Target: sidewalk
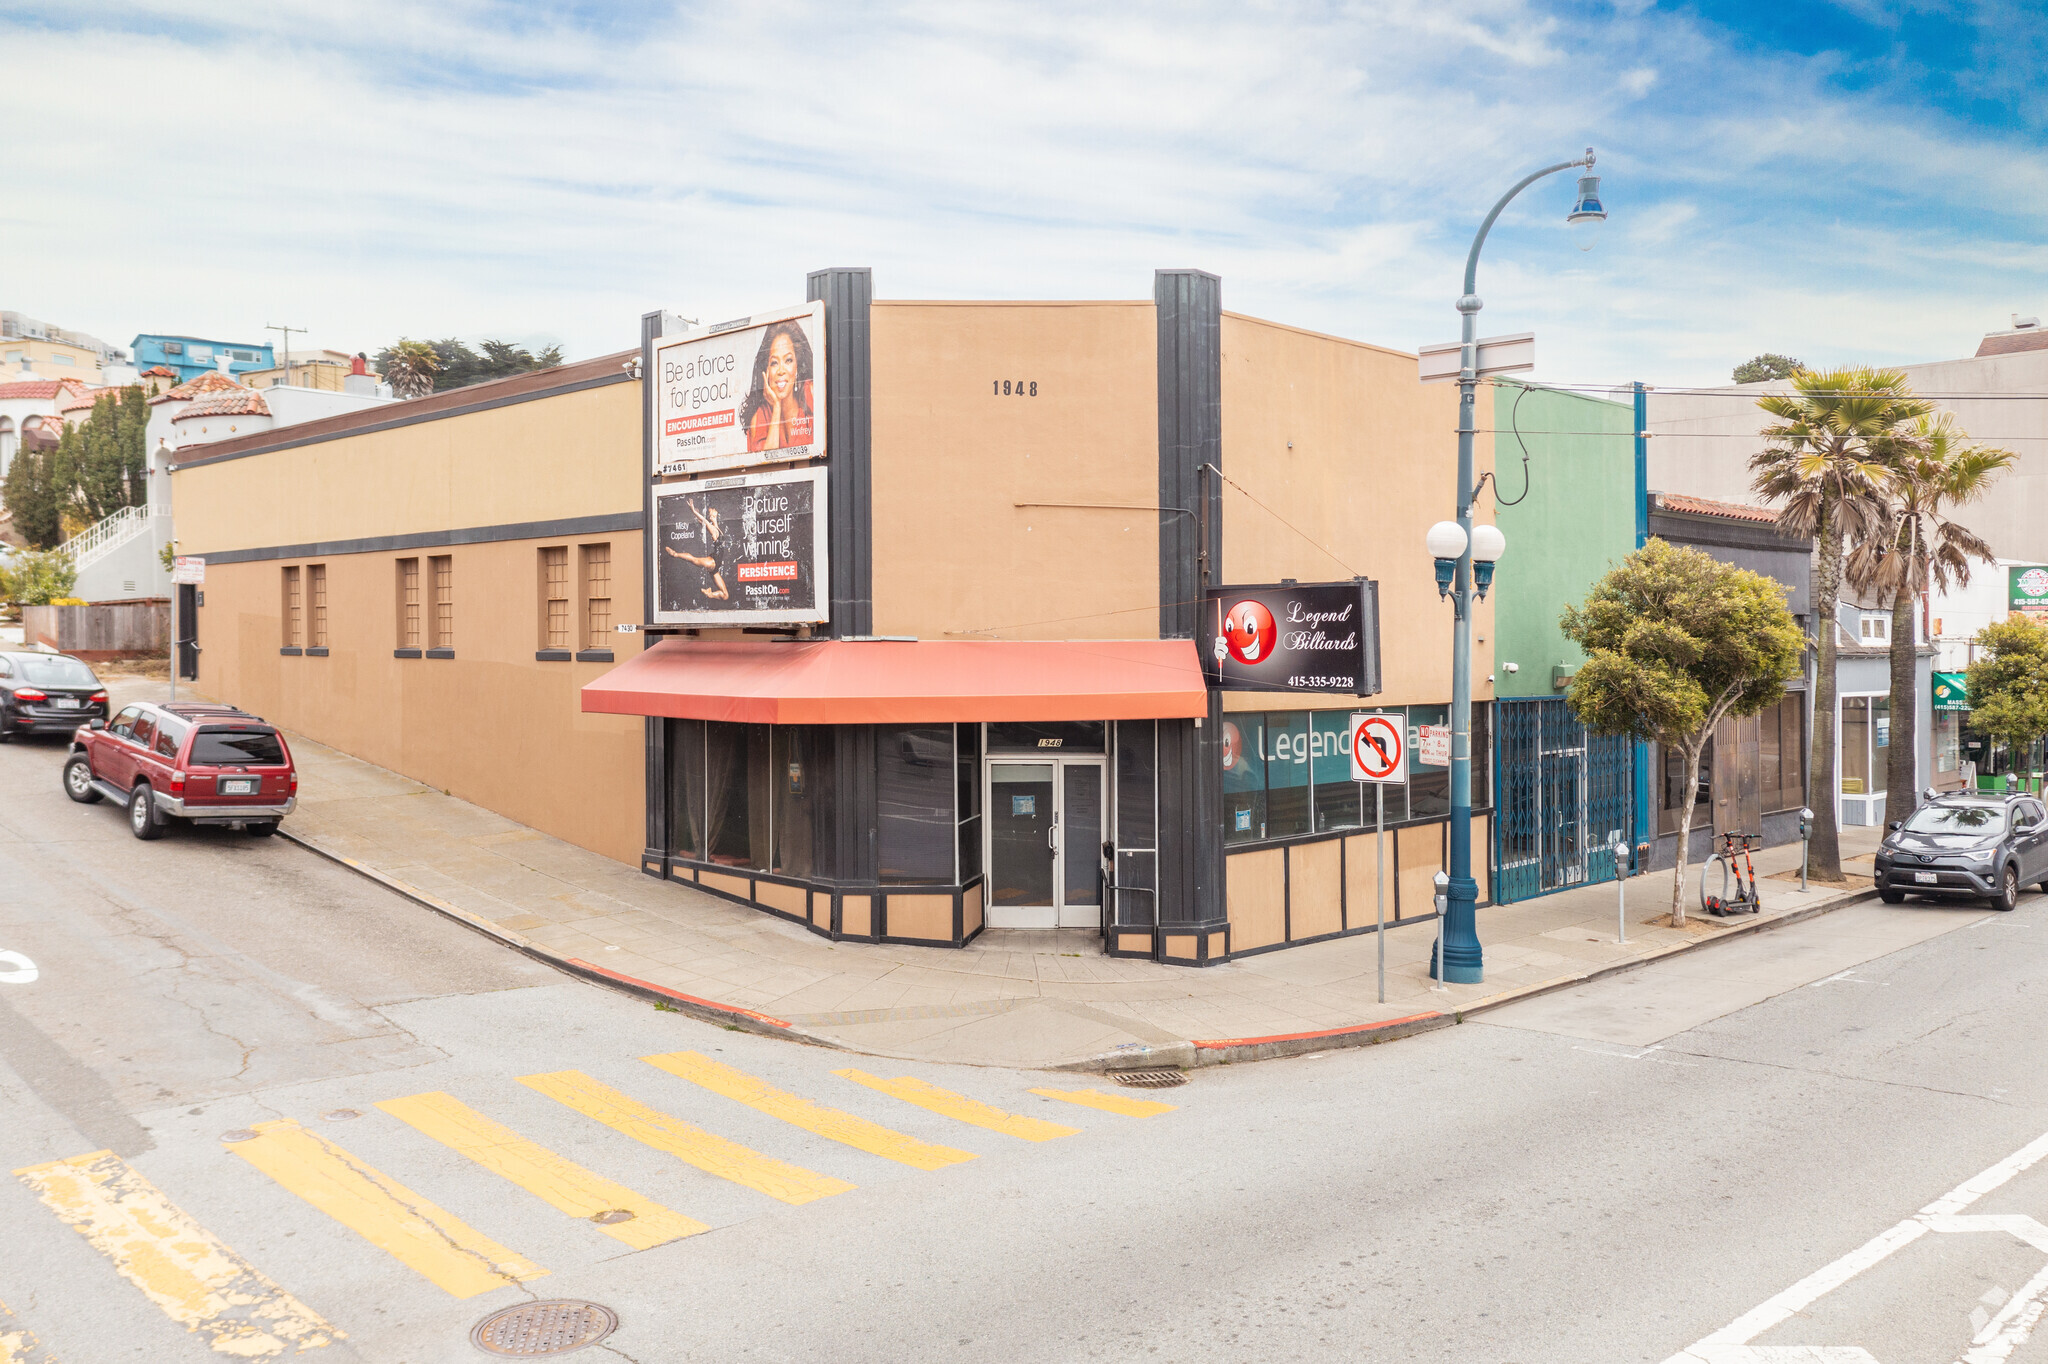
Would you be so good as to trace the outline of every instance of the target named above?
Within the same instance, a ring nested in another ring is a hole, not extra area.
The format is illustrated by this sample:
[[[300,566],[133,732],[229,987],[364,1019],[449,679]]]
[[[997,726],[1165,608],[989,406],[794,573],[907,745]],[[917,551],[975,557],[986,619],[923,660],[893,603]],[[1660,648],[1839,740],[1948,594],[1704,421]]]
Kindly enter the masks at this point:
[[[1844,830],[1851,885],[1800,892],[1797,882],[1769,875],[1798,867],[1797,845],[1758,855],[1765,910],[1735,921],[1692,919],[1683,931],[1653,926],[1669,905],[1670,873],[1644,875],[1627,884],[1628,944],[1616,942],[1616,890],[1611,882],[1479,912],[1487,982],[1434,988],[1425,973],[1435,931],[1431,922],[1387,931],[1386,1004],[1377,1003],[1373,934],[1259,955],[1204,970],[1106,958],[1093,931],[986,931],[965,950],[828,942],[799,927],[575,847],[411,780],[293,736],[301,777],[300,806],[283,831],[297,841],[529,953],[741,1027],[899,1059],[1076,1069],[1205,1064],[1382,1040],[1456,1022],[1461,1016],[1865,898],[1876,830]]]

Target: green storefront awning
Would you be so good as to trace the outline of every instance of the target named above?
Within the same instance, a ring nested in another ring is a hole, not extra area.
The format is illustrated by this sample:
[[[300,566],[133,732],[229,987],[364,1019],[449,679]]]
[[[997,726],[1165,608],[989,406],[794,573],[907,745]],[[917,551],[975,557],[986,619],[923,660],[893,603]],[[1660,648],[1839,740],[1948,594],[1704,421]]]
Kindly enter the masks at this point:
[[[1967,693],[1966,674],[1936,671],[1932,673],[1933,702],[1932,709],[1936,712],[1968,712],[1970,708]]]

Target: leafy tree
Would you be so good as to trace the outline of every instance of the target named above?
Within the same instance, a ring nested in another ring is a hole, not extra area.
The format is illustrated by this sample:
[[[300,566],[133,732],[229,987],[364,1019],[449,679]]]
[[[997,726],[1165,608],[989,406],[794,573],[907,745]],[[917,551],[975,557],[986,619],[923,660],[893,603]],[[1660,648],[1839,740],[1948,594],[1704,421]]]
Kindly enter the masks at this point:
[[[2007,745],[2016,758],[2025,753],[2034,740],[2048,733],[2048,627],[2018,616],[1985,627],[1974,638],[1982,653],[1966,672],[1973,728]]]
[[[8,599],[23,605],[46,605],[69,598],[76,582],[76,571],[68,555],[49,550],[19,554],[0,577],[0,585]]]
[[[1571,710],[1591,731],[1656,743],[1682,754],[1686,782],[1672,903],[1673,925],[1684,923],[1685,869],[1701,752],[1721,718],[1751,716],[1776,703],[1801,665],[1804,638],[1785,604],[1786,588],[1768,577],[1720,562],[1701,551],[1653,538],[1597,582],[1583,604],[1565,609],[1560,626],[1587,655],[1567,694]]]
[[[1913,441],[1898,452],[1884,480],[1889,509],[1877,532],[1852,552],[1844,569],[1853,585],[1892,601],[1890,640],[1890,701],[1891,729],[1887,779],[1887,822],[1905,820],[1916,807],[1917,697],[1914,610],[1923,593],[1968,585],[1972,559],[1992,563],[1995,552],[1985,540],[1949,517],[1948,510],[1978,498],[2000,474],[2018,462],[2016,453],[1972,443],[1950,413],[1913,422]]]
[[[1836,802],[1836,625],[1846,545],[1879,535],[1890,514],[1888,478],[1902,455],[1922,449],[1913,423],[1934,413],[1933,403],[1913,396],[1902,371],[1847,367],[1822,372],[1800,371],[1791,376],[1794,392],[1760,395],[1756,405],[1775,420],[1760,431],[1767,446],[1751,458],[1752,487],[1768,501],[1779,503],[1778,527],[1789,534],[1818,544],[1812,600],[1818,658],[1808,770],[1814,819],[1809,853],[1815,874],[1834,881],[1841,878]]]
[[[441,366],[440,358],[430,344],[403,337],[380,353],[377,360],[378,370],[400,398],[410,399],[424,396],[433,391],[436,374]]]
[[[88,527],[124,508],[147,502],[146,433],[150,408],[140,385],[125,388],[117,394],[101,394],[86,420],[65,428],[54,456],[53,477],[61,491],[65,507]]]
[[[1735,367],[1732,373],[1733,382],[1743,384],[1786,379],[1805,369],[1803,362],[1797,359],[1776,353],[1763,353]]]
[[[445,391],[556,366],[563,360],[560,346],[548,347],[536,355],[521,347],[495,340],[484,340],[476,350],[457,338],[450,337],[424,344],[431,349],[435,361],[432,383],[433,391]],[[406,343],[402,340],[378,355],[378,368],[388,377],[393,373],[392,365]]]
[[[54,478],[55,449],[32,448],[25,440],[17,449],[0,490],[16,530],[33,549],[49,549],[61,542],[64,498]]]

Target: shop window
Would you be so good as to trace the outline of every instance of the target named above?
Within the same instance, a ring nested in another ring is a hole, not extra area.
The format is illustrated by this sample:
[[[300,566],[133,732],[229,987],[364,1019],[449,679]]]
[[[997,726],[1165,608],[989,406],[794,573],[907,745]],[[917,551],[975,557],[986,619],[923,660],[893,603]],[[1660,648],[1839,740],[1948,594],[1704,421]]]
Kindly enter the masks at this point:
[[[1674,746],[1664,746],[1660,748],[1662,769],[1660,818],[1658,825],[1660,833],[1676,833],[1685,794],[1687,776],[1684,753]],[[1699,761],[1692,828],[1710,825],[1712,816],[1712,776],[1714,769],[1714,736],[1709,736],[1702,749]]]
[[[301,569],[296,566],[282,568],[282,645],[287,648],[300,647],[303,642],[303,593]]]
[[[772,870],[783,875],[827,879],[835,874],[834,843],[835,746],[832,728],[826,726],[798,725],[772,727],[773,836],[774,858]]]
[[[952,725],[879,725],[875,727],[877,779],[877,850],[881,882],[906,884],[955,884],[955,762]]]
[[[307,588],[309,607],[309,623],[308,642],[311,647],[324,648],[328,647],[328,620],[327,567],[323,563],[307,566]]]
[[[1960,771],[1961,757],[1961,712],[1940,710],[1933,715],[1932,742],[1935,771],[1940,774],[1952,774]]]
[[[1308,711],[1268,713],[1265,718],[1266,837],[1275,838],[1303,835],[1312,831],[1312,814],[1309,763],[1311,734]]]
[[[1875,795],[1885,791],[1890,733],[1889,698],[1884,696],[1855,696],[1842,698],[1840,733],[1841,759],[1840,790],[1843,795]]]
[[[958,814],[958,876],[962,885],[981,874],[983,832],[981,770],[981,727],[978,722],[956,725],[956,807]]]
[[[1763,808],[1768,812],[1796,809],[1804,804],[1803,771],[1806,740],[1804,721],[1805,697],[1800,693],[1786,695],[1776,706],[1762,712],[1759,717],[1759,776]]]
[[[566,545],[538,549],[540,589],[540,648],[550,650],[568,650],[572,648],[572,609],[571,605],[568,552]]]
[[[708,722],[705,735],[705,860],[717,865],[765,869],[768,865],[771,828],[771,748],[769,726]]]
[[[422,647],[422,602],[419,559],[414,557],[397,559],[397,641],[400,648],[416,649]]]
[[[1421,730],[1425,727],[1441,727],[1449,724],[1449,707],[1445,705],[1431,706],[1411,706],[1407,708],[1408,768],[1408,815],[1414,819],[1445,817],[1449,814],[1449,767],[1424,764]],[[1474,752],[1482,752],[1475,743]]]
[[[1056,749],[1067,752],[1101,753],[1105,751],[1107,722],[993,722],[988,725],[988,742],[991,753],[1023,749]]]
[[[1350,777],[1350,756],[1347,751],[1349,711],[1310,711],[1312,729],[1310,766],[1313,783],[1314,823],[1316,832],[1358,827],[1362,822],[1363,791]]]
[[[429,562],[433,597],[432,631],[433,647],[437,649],[454,649],[453,628],[452,556],[430,556]]]
[[[1121,925],[1149,926],[1157,921],[1157,721],[1118,721],[1114,737],[1114,797],[1115,803],[1114,922]]]
[[[1263,755],[1266,751],[1264,714],[1256,712],[1227,714],[1222,724],[1220,744],[1223,775],[1225,844],[1257,841],[1267,836],[1265,776]]]
[[[611,649],[613,632],[611,547],[609,543],[581,545],[583,587],[585,602],[584,649]]]
[[[705,722],[699,720],[673,719],[668,721],[667,745],[670,789],[669,801],[668,850],[671,854],[704,861],[705,765]]]

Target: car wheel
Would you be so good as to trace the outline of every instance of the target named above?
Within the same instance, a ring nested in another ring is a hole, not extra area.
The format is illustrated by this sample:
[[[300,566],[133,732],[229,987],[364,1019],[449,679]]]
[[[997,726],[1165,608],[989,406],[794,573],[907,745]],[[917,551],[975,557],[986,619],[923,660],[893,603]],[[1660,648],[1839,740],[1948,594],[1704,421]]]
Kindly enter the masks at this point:
[[[7,725],[4,721],[0,721],[0,743],[7,743],[12,741],[15,736],[15,733],[11,726]]]
[[[130,794],[128,806],[128,816],[131,832],[137,838],[145,841],[160,838],[165,831],[156,814],[151,789],[145,784],[138,784]]]
[[[246,833],[255,837],[266,837],[276,834],[278,827],[278,822],[274,820],[266,821],[253,821],[244,826]]]
[[[84,754],[77,754],[68,761],[63,771],[63,782],[67,795],[76,802],[89,804],[98,802],[103,798],[93,784],[89,761]]]
[[[1988,903],[1992,909],[2003,912],[2009,912],[2016,907],[2020,889],[2018,872],[2016,867],[2008,865],[2004,870],[2001,878],[1999,892],[1990,897]]]
[[[1880,900],[1886,904],[1894,905],[1902,903],[1905,898],[1905,892],[1899,890],[1883,888],[1878,891]]]

